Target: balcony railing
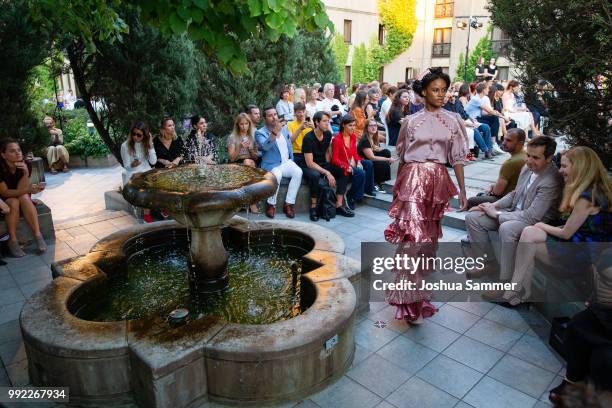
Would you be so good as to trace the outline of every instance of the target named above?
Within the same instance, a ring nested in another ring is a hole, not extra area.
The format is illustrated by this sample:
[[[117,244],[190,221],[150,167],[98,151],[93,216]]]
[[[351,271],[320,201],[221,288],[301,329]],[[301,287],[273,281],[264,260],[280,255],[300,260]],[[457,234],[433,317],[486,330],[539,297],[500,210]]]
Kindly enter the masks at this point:
[[[435,7],[435,18],[442,18],[453,17],[454,13],[454,3],[448,3],[444,4],[436,4]]]
[[[436,43],[438,44],[433,44],[432,49],[432,57],[449,57],[450,55],[451,47],[451,43]]]
[[[500,56],[506,57],[509,56],[510,48],[511,44],[509,39],[504,39],[502,40],[492,40],[491,43],[492,47],[492,51]]]

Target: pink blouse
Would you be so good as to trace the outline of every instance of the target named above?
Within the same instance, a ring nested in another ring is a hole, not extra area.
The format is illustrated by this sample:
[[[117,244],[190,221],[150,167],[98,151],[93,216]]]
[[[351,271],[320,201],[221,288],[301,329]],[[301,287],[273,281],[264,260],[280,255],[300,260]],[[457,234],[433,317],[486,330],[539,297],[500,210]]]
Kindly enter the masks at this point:
[[[406,117],[400,129],[397,145],[398,156],[405,162],[423,162],[430,161],[444,164],[448,163],[452,166],[459,164],[464,164],[469,150],[467,134],[463,122],[458,114],[442,109],[433,112],[423,109]]]

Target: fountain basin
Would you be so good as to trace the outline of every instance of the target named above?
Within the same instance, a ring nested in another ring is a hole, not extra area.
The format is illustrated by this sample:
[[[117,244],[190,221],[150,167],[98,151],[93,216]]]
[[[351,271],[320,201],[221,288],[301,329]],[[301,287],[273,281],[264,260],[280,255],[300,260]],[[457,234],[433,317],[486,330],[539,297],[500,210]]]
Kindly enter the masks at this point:
[[[129,250],[126,244],[135,245],[141,236],[163,236],[164,231],[181,228],[175,221],[136,226],[112,235],[101,241],[85,256],[54,265],[54,281],[26,302],[20,319],[32,383],[41,386],[70,386],[72,401],[114,403],[134,398],[139,405],[149,407],[186,407],[207,400],[244,405],[272,404],[298,400],[325,387],[343,374],[352,361],[354,352],[354,317],[357,311],[367,309],[369,292],[364,290],[358,263],[344,256],[344,243],[335,233],[312,224],[270,221],[251,223],[239,217],[233,217],[224,233],[236,234],[256,231],[274,233],[279,242],[304,248],[302,283],[310,298],[307,308],[298,316],[268,324],[238,324],[213,316],[206,316],[177,327],[172,326],[162,317],[156,315],[134,320],[102,322],[83,320],[73,314],[106,284],[110,275],[122,273]]]

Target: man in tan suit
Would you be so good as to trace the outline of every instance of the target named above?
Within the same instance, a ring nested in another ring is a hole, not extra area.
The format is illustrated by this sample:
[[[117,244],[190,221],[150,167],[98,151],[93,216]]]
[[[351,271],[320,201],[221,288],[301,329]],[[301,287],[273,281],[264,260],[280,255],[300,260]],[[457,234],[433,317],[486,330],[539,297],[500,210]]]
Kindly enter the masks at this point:
[[[514,268],[514,259],[517,243],[524,228],[539,222],[548,222],[558,217],[558,207],[562,195],[563,181],[558,169],[551,163],[556,147],[556,142],[551,137],[539,136],[528,142],[526,154],[526,163],[521,172],[518,179],[516,189],[493,203],[483,203],[476,207],[471,208],[465,219],[469,238],[472,246],[481,251],[492,255],[488,232],[498,230],[501,243],[500,264],[500,279],[507,282],[511,279]],[[467,274],[468,278],[477,278],[496,270],[488,264],[486,269],[479,271],[472,271]]]

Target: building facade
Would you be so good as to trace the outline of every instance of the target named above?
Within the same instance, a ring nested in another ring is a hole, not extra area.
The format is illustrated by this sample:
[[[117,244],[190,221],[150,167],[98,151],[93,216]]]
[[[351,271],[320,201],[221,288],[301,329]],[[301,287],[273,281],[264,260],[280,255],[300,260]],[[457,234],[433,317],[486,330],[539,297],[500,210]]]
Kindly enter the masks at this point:
[[[500,30],[493,27],[490,33],[488,29],[491,22],[486,0],[416,0],[416,15],[417,25],[411,46],[380,70],[380,80],[395,84],[415,77],[426,68],[434,66],[442,67],[453,78],[459,69],[464,70],[464,60],[460,62],[460,54],[465,53],[468,42],[468,28],[458,28],[458,23],[467,22],[473,17],[483,26],[477,29],[469,28],[469,47],[470,53],[481,38],[488,35],[492,38],[493,51],[498,54],[499,79],[505,80],[513,77],[513,67],[507,56],[509,42]],[[377,0],[323,0],[329,17],[334,25],[336,32],[342,34],[346,42],[350,47],[345,70],[345,77],[351,74],[352,57],[354,48],[362,43],[368,45],[373,37],[377,37],[384,42],[384,27],[381,26]],[[348,77],[347,82],[353,82]]]

